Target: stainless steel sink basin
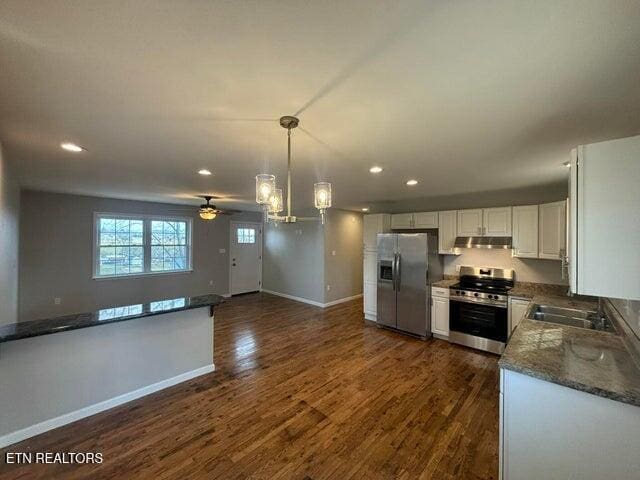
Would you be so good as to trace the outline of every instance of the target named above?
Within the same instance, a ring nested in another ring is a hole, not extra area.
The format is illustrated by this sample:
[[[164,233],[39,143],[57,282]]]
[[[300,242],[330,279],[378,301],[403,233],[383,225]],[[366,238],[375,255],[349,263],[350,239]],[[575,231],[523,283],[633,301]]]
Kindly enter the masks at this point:
[[[596,310],[584,310],[536,304],[530,308],[528,316],[529,319],[582,328],[615,333],[615,330],[612,324],[606,316],[602,315]]]

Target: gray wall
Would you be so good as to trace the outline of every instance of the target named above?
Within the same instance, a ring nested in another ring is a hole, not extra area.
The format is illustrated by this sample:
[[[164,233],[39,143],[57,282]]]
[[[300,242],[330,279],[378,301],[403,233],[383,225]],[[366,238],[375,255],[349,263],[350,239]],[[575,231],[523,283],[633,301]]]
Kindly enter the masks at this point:
[[[19,214],[20,204],[19,187],[13,177],[12,172],[7,160],[4,155],[0,144],[0,325],[16,322],[17,317],[18,305],[18,262],[19,240]]]
[[[260,213],[250,212],[231,216],[223,215],[208,223],[199,219],[196,208],[188,206],[31,191],[24,190],[21,197],[19,301],[19,316],[21,321],[48,316],[87,311],[102,307],[144,302],[156,299],[210,293],[225,294],[229,292],[228,279],[229,220],[261,221]],[[93,212],[191,216],[193,220],[193,271],[186,273],[162,274],[131,278],[93,279]],[[60,306],[53,303],[56,297],[62,298]],[[219,249],[225,249],[225,253],[219,253]]]
[[[295,224],[269,224],[265,229],[263,275],[263,289],[306,299],[320,303],[324,303],[362,293],[362,214],[331,208],[327,213],[327,221],[324,227],[318,221],[300,221]],[[296,213],[300,216],[318,217],[317,210],[306,210]],[[331,285],[331,290],[327,291],[327,285]]]
[[[563,280],[561,276],[561,262],[553,260],[527,259],[513,258],[510,250],[500,250],[468,249],[458,256],[454,256],[448,255],[444,257],[445,274],[449,274],[456,275],[460,265],[506,268],[511,268],[515,270],[516,276],[516,281],[568,285],[567,280]]]
[[[325,226],[325,303],[363,293],[363,219],[361,214],[332,208],[327,214],[327,222]],[[327,291],[327,286],[332,287]]]
[[[263,265],[263,289],[303,298],[324,304],[324,230],[318,221],[301,221],[294,224],[275,224],[271,222],[265,227]],[[316,210],[295,212],[299,216],[314,216],[318,214]]]

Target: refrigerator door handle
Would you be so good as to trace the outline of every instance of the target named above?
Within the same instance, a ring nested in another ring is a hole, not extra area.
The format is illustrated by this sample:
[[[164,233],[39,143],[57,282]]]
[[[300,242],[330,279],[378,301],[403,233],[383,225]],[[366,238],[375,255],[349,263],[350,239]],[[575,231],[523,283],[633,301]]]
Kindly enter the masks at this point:
[[[395,271],[397,279],[396,284],[396,291],[400,291],[401,283],[401,254],[397,252],[396,257],[396,269]]]
[[[392,290],[395,291],[396,289],[396,253],[394,253],[394,255],[393,260],[391,265],[392,271],[392,282],[391,280]]]

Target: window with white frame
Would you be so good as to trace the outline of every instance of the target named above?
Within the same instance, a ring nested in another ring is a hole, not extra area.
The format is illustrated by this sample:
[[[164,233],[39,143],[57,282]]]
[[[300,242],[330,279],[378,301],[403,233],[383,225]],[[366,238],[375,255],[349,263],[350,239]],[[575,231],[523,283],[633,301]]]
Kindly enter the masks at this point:
[[[150,216],[134,216],[111,214],[95,214],[95,226],[96,238],[94,260],[94,277],[116,277],[171,272],[187,271],[191,269],[191,218],[173,218]]]

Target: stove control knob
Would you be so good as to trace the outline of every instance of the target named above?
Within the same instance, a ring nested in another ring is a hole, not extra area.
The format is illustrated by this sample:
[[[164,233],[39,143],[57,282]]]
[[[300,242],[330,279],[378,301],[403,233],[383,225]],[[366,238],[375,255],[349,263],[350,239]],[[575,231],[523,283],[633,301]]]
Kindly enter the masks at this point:
[[[461,290],[460,295],[465,295],[465,293],[466,292],[462,291]]]
[[[476,297],[479,297],[479,293],[475,292],[477,293],[474,293],[475,298]]]

